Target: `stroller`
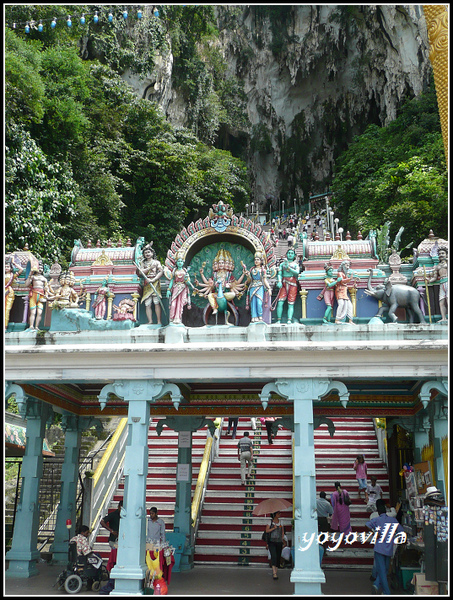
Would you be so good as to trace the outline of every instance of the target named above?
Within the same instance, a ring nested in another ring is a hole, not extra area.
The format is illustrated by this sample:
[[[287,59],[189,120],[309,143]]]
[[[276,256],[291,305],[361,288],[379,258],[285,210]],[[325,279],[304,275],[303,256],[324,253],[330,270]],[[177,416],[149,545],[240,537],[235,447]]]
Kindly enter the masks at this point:
[[[59,574],[56,584],[59,590],[64,588],[67,593],[74,594],[79,593],[83,586],[96,592],[100,590],[101,582],[109,580],[109,574],[101,558],[94,554],[83,556],[77,556],[77,547],[75,542],[70,542],[68,549],[68,561],[66,569]]]

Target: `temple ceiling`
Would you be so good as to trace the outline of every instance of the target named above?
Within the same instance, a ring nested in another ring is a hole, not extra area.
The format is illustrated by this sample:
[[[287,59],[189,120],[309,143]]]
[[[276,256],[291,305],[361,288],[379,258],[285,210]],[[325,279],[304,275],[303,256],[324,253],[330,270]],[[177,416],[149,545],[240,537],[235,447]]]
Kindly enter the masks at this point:
[[[248,382],[205,382],[185,383],[177,382],[184,398],[177,411],[174,407],[169,394],[150,404],[151,416],[181,415],[230,416],[261,416],[267,414],[285,416],[293,414],[293,405],[291,401],[273,394],[265,412],[260,402],[260,392],[269,380]],[[336,416],[368,415],[378,417],[401,415],[413,415],[422,408],[419,397],[419,392],[424,381],[411,379],[403,380],[362,380],[356,379],[349,381],[345,379],[344,382],[350,394],[348,405],[345,409],[341,404],[338,394],[333,391],[321,399],[314,402],[314,415]],[[107,381],[103,383],[64,383],[21,384],[25,393],[51,404],[58,413],[64,411],[83,416],[101,416],[110,417],[127,416],[127,401],[113,395],[109,396],[105,409],[101,409],[98,396]]]

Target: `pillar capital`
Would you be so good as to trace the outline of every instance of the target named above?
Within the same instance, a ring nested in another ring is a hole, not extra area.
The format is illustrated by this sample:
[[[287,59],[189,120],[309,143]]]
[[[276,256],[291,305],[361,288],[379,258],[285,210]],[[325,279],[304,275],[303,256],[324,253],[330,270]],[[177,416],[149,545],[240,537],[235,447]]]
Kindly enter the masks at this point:
[[[212,419],[209,419],[205,417],[187,416],[182,417],[178,416],[167,416],[166,418],[159,420],[156,426],[156,432],[160,437],[164,425],[177,432],[186,431],[194,432],[202,428],[207,425],[212,435],[214,435],[215,429],[215,425]]]
[[[177,385],[167,383],[161,380],[145,379],[138,379],[136,380],[117,380],[113,383],[103,387],[98,397],[100,402],[101,408],[103,410],[108,400],[109,395],[113,394],[127,401],[138,400],[153,402],[169,393],[172,397],[173,404],[176,410],[177,410],[183,397],[179,388]]]
[[[423,384],[420,391],[419,396],[424,408],[428,407],[431,397],[431,391],[434,389],[444,396],[448,396],[448,378],[438,378],[433,380],[428,381]]]
[[[399,416],[387,420],[387,425],[389,430],[392,429],[394,425],[399,425],[405,430],[410,432],[414,432],[416,425],[416,421],[414,417],[410,416],[408,417]],[[393,430],[390,434],[390,438],[393,434]]]
[[[24,419],[39,418],[46,422],[50,422],[53,416],[53,409],[51,405],[31,396],[25,394],[23,389],[20,385],[6,382],[5,389],[5,400],[7,401],[10,397],[14,395],[18,406],[20,415]]]
[[[341,382],[323,378],[285,378],[265,385],[260,395],[262,405],[266,410],[270,397],[270,393],[275,393],[286,398],[294,401],[299,399],[312,400],[317,400],[332,390],[336,389],[339,393],[340,401],[345,408],[349,399],[349,393],[345,385]]]
[[[25,418],[26,414],[26,410],[28,397],[24,392],[23,388],[19,385],[11,382],[5,382],[5,402],[7,402],[11,396],[15,397],[21,417]]]
[[[90,417],[82,417],[69,413],[62,414],[61,427],[65,433],[71,431],[77,432],[85,430],[95,425],[98,431],[103,431],[103,426],[100,420],[96,418]]]

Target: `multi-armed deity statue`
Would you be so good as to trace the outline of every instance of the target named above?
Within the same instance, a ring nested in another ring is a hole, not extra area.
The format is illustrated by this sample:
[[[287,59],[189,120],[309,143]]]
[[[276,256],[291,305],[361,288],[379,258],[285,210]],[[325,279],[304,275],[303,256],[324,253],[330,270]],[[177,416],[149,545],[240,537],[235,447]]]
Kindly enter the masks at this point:
[[[227,322],[229,306],[234,314],[236,314],[236,308],[233,302],[236,298],[240,299],[244,292],[246,285],[243,281],[245,274],[245,268],[238,280],[234,276],[234,271],[235,263],[230,252],[221,248],[212,263],[212,275],[207,279],[205,275],[205,262],[199,270],[203,282],[195,281],[200,288],[199,295],[207,299],[212,310],[212,314],[216,316],[217,323],[217,314],[222,311],[226,316],[225,322]],[[205,311],[204,318],[206,324],[208,317],[208,311]]]
[[[385,322],[431,322],[433,313],[438,323],[446,323],[448,306],[448,243],[431,234],[418,246],[413,265],[402,266],[401,260],[384,265],[379,263],[374,238],[353,240],[309,240],[303,235],[301,252],[297,245],[289,247],[284,257],[278,263],[274,245],[264,228],[250,219],[235,215],[229,206],[220,202],[212,207],[206,217],[191,223],[177,235],[162,264],[157,257],[151,243],[140,237],[135,246],[119,242],[115,248],[109,240],[106,248],[98,242],[94,249],[89,242],[86,248],[76,239],[68,271],[62,272],[58,264],[51,267],[54,277],[50,283],[43,270],[43,264],[27,250],[7,254],[5,265],[5,327],[9,331],[34,331],[39,328],[65,330],[65,311],[71,311],[71,324],[77,320],[77,329],[127,329],[132,327],[157,328],[168,325],[191,327],[262,324],[280,326],[346,325]],[[153,324],[153,311],[158,323]],[[315,300],[324,300],[324,307]]]

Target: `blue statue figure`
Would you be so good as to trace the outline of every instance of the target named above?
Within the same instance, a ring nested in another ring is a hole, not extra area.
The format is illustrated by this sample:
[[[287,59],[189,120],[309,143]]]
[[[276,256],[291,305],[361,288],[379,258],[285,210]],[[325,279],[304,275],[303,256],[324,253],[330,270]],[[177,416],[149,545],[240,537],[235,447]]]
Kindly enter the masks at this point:
[[[256,252],[254,256],[254,267],[248,272],[243,262],[242,264],[244,271],[247,276],[247,282],[248,286],[247,295],[247,301],[246,306],[251,310],[251,322],[263,321],[263,307],[266,301],[269,302],[271,291],[267,276],[264,258],[261,252]]]

